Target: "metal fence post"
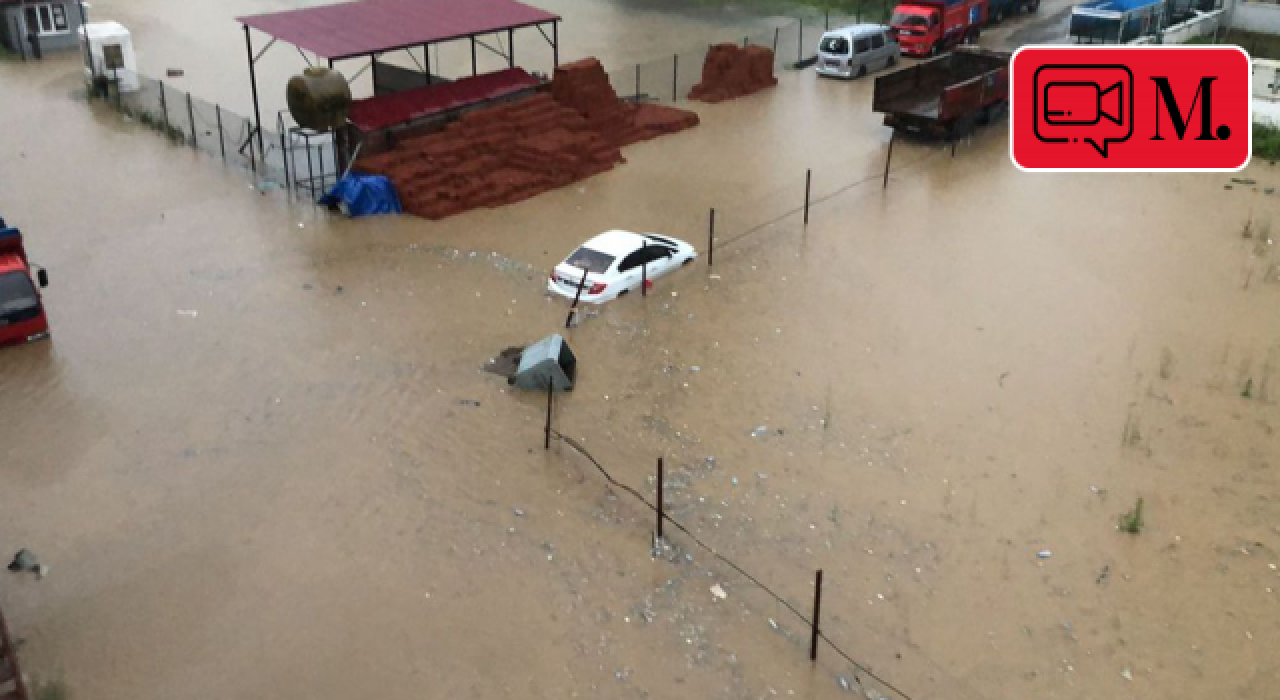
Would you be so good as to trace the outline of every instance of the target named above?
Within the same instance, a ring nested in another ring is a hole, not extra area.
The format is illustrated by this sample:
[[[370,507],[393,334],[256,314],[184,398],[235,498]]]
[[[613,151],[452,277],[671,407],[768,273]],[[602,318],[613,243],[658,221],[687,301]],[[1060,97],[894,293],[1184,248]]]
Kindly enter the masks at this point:
[[[676,103],[677,99],[678,67],[678,54],[673,54],[673,66],[672,89],[672,101]]]
[[[189,119],[189,123],[191,138],[191,142],[192,148],[198,150],[198,138],[196,133],[196,129],[194,121],[194,116],[191,93],[187,92],[186,95],[187,108]]]
[[[882,189],[887,189],[887,183],[889,175],[893,149],[897,133],[896,129],[891,133],[891,137],[886,158]]]
[[[820,568],[816,573],[815,590],[811,631],[811,642],[810,657],[811,661],[816,661],[817,655],[818,643],[820,632],[820,612],[823,572]]]
[[[775,30],[773,40],[773,44],[772,48],[776,59],[780,29],[779,27],[775,27]]]
[[[584,267],[582,276],[577,286],[573,302],[566,318],[565,328],[569,329],[576,314],[577,309],[587,278],[588,270]],[[552,274],[554,275],[554,270]]]
[[[635,89],[634,96],[638,99],[640,95],[640,75],[641,67],[638,62],[635,67]]]
[[[547,405],[544,442],[544,450],[549,450],[552,428],[553,394],[553,382],[549,377],[547,391]]]
[[[797,21],[798,29],[797,59],[797,63],[803,62],[803,20],[801,19]]]
[[[803,221],[806,226],[809,222],[810,196],[811,186],[811,169],[807,169],[806,172],[805,191],[804,212]]]
[[[643,259],[647,254],[647,241],[642,246],[641,250],[642,258],[641,269],[642,267],[642,297],[647,297],[647,292],[649,285],[647,274],[647,259]]]
[[[226,154],[222,115],[220,105],[215,105],[216,119],[219,138],[219,143],[220,153],[223,161],[226,162]]]
[[[166,137],[169,136],[170,127],[169,118],[167,112],[167,105],[165,91],[165,87],[163,81],[158,81],[160,92],[160,103],[162,110],[163,125],[164,127]]]
[[[715,235],[715,209],[711,207],[709,217],[708,251],[708,265],[709,267],[713,266],[714,247]]]
[[[664,460],[662,456],[657,459],[657,475],[656,510],[657,514],[656,529],[656,536],[659,541],[663,538],[664,502]]]

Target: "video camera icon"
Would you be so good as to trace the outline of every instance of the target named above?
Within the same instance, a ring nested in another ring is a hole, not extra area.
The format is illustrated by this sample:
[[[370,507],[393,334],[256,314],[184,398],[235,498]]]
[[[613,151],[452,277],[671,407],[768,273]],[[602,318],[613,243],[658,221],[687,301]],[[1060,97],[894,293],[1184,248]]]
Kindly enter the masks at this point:
[[[1115,64],[1045,64],[1035,70],[1033,99],[1034,131],[1037,140],[1046,143],[1088,143],[1105,159],[1108,155],[1109,144],[1127,141],[1133,134],[1133,74],[1127,66]]]

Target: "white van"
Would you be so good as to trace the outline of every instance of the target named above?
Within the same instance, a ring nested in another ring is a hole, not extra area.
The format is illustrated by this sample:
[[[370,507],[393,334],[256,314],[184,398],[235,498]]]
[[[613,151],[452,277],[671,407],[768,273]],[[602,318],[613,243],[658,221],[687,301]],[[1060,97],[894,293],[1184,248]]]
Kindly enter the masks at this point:
[[[874,71],[883,69],[896,64],[900,51],[899,45],[889,34],[884,26],[872,24],[861,24],[844,27],[824,33],[820,41],[816,69],[820,75],[848,78],[860,77]]]

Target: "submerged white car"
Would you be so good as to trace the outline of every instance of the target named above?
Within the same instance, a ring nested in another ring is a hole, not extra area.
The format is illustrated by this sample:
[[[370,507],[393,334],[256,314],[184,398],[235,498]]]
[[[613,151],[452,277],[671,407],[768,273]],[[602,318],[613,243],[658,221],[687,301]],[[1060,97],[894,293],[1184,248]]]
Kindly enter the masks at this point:
[[[548,283],[548,291],[570,299],[578,295],[578,287],[582,285],[580,300],[589,303],[600,303],[611,300],[640,287],[644,278],[653,280],[696,259],[697,253],[691,245],[680,240],[655,234],[613,230],[599,234],[585,243],[552,270]],[[586,282],[581,282],[586,271]]]

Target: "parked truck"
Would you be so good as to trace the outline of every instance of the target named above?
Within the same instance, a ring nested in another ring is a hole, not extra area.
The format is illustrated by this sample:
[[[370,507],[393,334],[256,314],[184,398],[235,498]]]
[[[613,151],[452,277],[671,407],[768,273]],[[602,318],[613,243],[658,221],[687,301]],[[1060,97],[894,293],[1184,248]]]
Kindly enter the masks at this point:
[[[978,124],[985,123],[1007,104],[1010,54],[967,46],[952,52],[876,78],[873,94],[873,111],[885,114],[884,123],[892,128],[952,139],[967,134]]]
[[[0,347],[36,341],[49,337],[49,328],[39,289],[48,286],[47,272],[43,268],[39,268],[33,280],[31,268],[23,244],[23,238],[19,229],[7,227],[4,220],[0,217]]]
[[[916,56],[936,56],[955,44],[975,42],[979,35],[981,27],[988,21],[988,0],[908,0],[894,7],[889,24],[891,32],[905,54]]]

